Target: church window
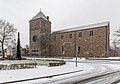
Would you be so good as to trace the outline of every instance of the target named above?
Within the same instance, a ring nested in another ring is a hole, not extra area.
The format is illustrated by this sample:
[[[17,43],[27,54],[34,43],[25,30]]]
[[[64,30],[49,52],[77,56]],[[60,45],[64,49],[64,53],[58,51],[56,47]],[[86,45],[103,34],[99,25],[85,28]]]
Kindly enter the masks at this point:
[[[64,47],[62,45],[61,49],[63,55],[64,53]]]
[[[80,46],[78,46],[78,52],[80,52]]]
[[[93,36],[93,31],[90,31],[90,36]]]
[[[82,37],[82,32],[79,32],[79,37]]]
[[[69,34],[69,38],[72,38],[72,34]]]
[[[77,53],[80,54],[80,46],[78,46],[78,50]]]

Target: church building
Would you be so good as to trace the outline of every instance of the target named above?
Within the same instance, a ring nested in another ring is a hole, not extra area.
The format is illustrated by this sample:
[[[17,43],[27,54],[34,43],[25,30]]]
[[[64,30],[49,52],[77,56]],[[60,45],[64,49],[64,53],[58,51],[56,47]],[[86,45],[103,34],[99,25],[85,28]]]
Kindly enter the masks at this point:
[[[29,27],[30,25],[29,31],[30,39],[29,37],[30,49],[30,56],[43,57],[76,57],[74,56],[83,57],[108,57],[109,55],[109,37],[110,33],[109,26],[109,22],[105,22],[93,24],[82,26],[71,28],[66,29],[58,31],[51,32],[51,23],[48,16],[46,17],[41,11],[29,21]]]

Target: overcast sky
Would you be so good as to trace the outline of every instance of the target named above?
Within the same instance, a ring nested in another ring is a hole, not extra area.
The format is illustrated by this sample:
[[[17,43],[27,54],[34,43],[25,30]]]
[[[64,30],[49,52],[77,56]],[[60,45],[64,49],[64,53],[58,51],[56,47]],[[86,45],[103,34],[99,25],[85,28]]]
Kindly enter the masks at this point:
[[[111,36],[113,33],[113,31],[117,30],[119,28],[120,20],[120,0],[0,0],[0,18],[3,19],[10,21],[10,23],[14,24],[15,26],[21,34],[21,44],[23,47],[27,44],[29,44],[29,20],[33,18],[40,10],[41,7],[41,10],[45,15],[50,17],[50,21],[52,22],[52,31],[60,30],[62,29],[74,27],[81,26],[93,23],[97,23],[101,22],[110,21],[111,29],[110,27],[111,32]],[[112,36],[111,37],[112,40]]]

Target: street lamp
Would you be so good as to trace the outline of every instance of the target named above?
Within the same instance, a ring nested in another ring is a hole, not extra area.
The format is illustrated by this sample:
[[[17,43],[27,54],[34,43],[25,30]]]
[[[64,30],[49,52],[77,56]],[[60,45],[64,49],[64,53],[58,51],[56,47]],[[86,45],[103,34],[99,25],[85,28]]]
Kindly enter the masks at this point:
[[[62,44],[62,51],[61,49],[63,56],[65,53],[64,48]],[[62,59],[63,61],[63,57],[62,55]]]
[[[77,53],[78,48],[77,50],[77,45],[75,43],[76,53],[76,68],[77,66],[77,55],[78,51]]]
[[[76,50],[75,54],[76,60],[76,68],[77,66],[77,52],[78,54],[77,50],[78,52],[77,45],[75,44],[74,43],[73,46],[75,45],[75,51]],[[63,46],[67,43],[72,44],[71,42],[64,42],[62,45],[62,53],[64,56],[65,52],[64,47]],[[63,60],[63,55],[62,58]]]

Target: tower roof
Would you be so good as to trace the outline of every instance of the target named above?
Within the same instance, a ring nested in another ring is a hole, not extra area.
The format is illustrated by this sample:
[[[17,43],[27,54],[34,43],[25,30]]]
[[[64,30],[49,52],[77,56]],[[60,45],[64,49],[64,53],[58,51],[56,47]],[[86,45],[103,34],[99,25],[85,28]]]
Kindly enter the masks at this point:
[[[37,15],[33,17],[30,21],[41,18],[48,21],[47,17],[40,11]]]

